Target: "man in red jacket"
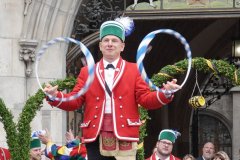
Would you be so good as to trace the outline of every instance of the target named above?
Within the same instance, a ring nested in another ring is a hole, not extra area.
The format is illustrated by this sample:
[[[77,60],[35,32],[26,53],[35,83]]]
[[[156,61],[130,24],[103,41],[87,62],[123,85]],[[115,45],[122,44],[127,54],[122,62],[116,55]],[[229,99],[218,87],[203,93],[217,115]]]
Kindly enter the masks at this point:
[[[95,66],[95,78],[92,84],[86,93],[78,98],[68,102],[48,101],[51,105],[67,111],[72,111],[80,108],[84,103],[84,120],[80,127],[82,128],[84,141],[86,142],[88,160],[115,160],[115,158],[118,160],[135,160],[137,148],[137,143],[139,140],[139,128],[141,123],[138,111],[138,104],[148,109],[157,109],[172,101],[173,95],[171,94],[165,94],[161,92],[151,92],[148,86],[142,78],[138,70],[136,63],[131,63],[122,59],[120,54],[123,52],[125,45],[125,33],[128,29],[123,24],[130,19],[126,18],[121,21],[121,19],[109,21],[103,23],[100,28],[100,40],[99,47],[103,57]],[[57,86],[47,85],[44,89],[44,91],[53,96],[60,97],[68,97],[77,93],[84,85],[88,76],[88,72],[87,67],[83,67],[77,79],[77,83],[72,91],[67,94],[57,91]],[[165,90],[171,90],[180,89],[180,86],[176,84],[176,79],[163,85]]]
[[[145,160],[181,160],[170,153],[172,153],[173,145],[175,142],[175,141],[180,134],[180,133],[169,129],[165,129],[160,132],[156,146],[156,149],[152,155],[147,159]]]

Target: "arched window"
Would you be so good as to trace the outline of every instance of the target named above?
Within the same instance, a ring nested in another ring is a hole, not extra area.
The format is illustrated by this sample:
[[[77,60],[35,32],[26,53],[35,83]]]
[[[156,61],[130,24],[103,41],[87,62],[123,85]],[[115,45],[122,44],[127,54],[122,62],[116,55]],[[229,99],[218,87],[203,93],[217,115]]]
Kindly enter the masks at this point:
[[[204,143],[209,141],[214,143],[215,145],[215,150],[217,151],[222,150],[226,152],[229,156],[231,160],[232,154],[232,144],[231,135],[229,131],[229,127],[227,127],[224,123],[223,119],[217,118],[216,116],[212,116],[207,114],[202,113],[199,113],[198,118],[198,141],[199,155],[200,155],[202,151],[202,147],[204,144]]]

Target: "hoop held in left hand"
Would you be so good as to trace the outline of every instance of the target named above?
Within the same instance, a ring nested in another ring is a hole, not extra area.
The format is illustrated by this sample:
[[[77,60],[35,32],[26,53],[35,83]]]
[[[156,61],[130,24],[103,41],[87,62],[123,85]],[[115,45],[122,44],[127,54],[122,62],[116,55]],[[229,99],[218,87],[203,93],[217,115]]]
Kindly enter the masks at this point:
[[[94,79],[94,65],[95,63],[91,53],[90,52],[84,44],[72,38],[64,37],[58,37],[48,42],[39,50],[36,56],[36,60],[35,71],[37,81],[39,86],[44,93],[52,100],[64,102],[65,101],[70,101],[79,97],[85,93],[88,90]],[[41,56],[42,56],[47,49],[49,47],[58,42],[68,42],[66,43],[72,42],[80,46],[80,48],[84,55],[85,55],[88,67],[88,77],[84,85],[80,91],[79,89],[79,92],[71,96],[66,98],[62,97],[63,98],[54,97],[51,95],[45,92],[44,91],[41,84],[39,80],[38,71],[38,64],[40,61]]]
[[[137,66],[140,72],[142,77],[149,86],[151,88],[157,91],[159,91],[165,93],[170,91],[168,91],[162,90],[155,85],[153,83],[148,77],[145,70],[142,62],[147,52],[149,43],[150,43],[157,33],[164,33],[169,34],[177,38],[184,46],[188,60],[188,67],[186,75],[184,80],[180,86],[182,89],[182,87],[186,82],[189,76],[191,68],[192,59],[190,47],[186,40],[182,35],[175,31],[170,29],[160,29],[155,31],[148,33],[141,42],[138,48],[137,53]],[[172,90],[171,93],[178,91],[179,90]]]

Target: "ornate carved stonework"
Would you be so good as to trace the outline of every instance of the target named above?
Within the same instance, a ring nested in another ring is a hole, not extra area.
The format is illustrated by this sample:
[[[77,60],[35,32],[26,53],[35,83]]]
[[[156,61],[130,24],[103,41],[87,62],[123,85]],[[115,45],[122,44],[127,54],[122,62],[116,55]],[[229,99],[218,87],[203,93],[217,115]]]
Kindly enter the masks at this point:
[[[119,16],[123,14],[124,8],[124,0],[117,0],[113,1],[105,0],[88,0],[80,6],[78,13],[76,17],[74,25],[73,34],[76,37],[80,37],[78,36],[84,35],[97,31],[102,23],[107,20],[113,20],[114,18]]]
[[[134,4],[133,4],[129,7],[133,10],[135,10],[136,5],[138,4],[138,0],[134,0]],[[158,6],[153,3],[153,0],[149,0],[149,6],[153,7],[154,8],[155,8],[157,7]]]
[[[26,16],[28,11],[28,9],[30,5],[32,2],[32,0],[26,0],[24,1],[25,5],[24,12],[24,16]]]
[[[24,61],[24,62],[26,66],[26,70],[25,72],[27,77],[29,77],[31,75],[32,71],[32,64],[35,60],[35,51],[38,44],[39,43],[35,40],[30,40],[22,39],[24,40],[20,40],[19,43],[21,47],[20,51],[19,60]]]

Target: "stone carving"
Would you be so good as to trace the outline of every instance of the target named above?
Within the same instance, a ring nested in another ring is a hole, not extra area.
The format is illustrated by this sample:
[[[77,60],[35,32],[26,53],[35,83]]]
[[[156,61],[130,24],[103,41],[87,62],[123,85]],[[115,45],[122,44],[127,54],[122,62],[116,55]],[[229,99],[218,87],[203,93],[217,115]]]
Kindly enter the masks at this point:
[[[75,20],[74,27],[74,31],[73,29],[74,34],[79,35],[87,34],[92,31],[93,32],[97,31],[102,23],[107,20],[113,19],[118,16],[122,15],[124,8],[123,3],[124,5],[124,1],[122,0],[109,1],[107,0],[90,0],[86,3],[81,5],[79,9],[79,11]]]
[[[37,41],[33,40],[28,40],[30,41],[24,40],[20,40],[22,41],[19,41],[20,46],[21,46],[19,58],[22,62],[23,60],[26,66],[26,68],[25,72],[27,77],[29,77],[31,75],[32,71],[32,64],[35,60],[35,50],[37,46]]]
[[[240,0],[235,0],[235,8],[240,8]]]
[[[221,99],[222,96],[227,94],[233,86],[233,85],[230,80],[223,76],[217,76],[217,78],[214,74],[210,74],[208,78],[204,84],[203,84],[204,86],[202,92],[202,94],[206,100],[206,108],[208,107],[217,101]]]
[[[32,2],[32,0],[26,0],[24,1],[25,5],[24,12],[24,16],[26,16],[28,11],[28,9],[30,5]]]
[[[134,0],[134,5],[133,3],[130,7],[133,11],[138,3],[138,0]],[[154,8],[155,8],[157,7],[158,6],[153,3],[153,0],[149,0],[149,5]]]

